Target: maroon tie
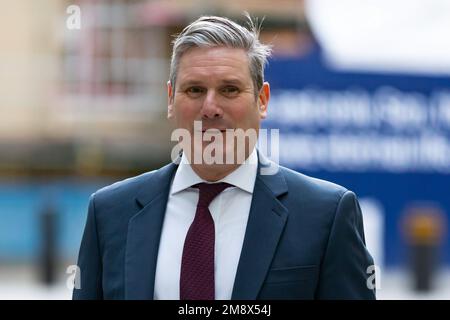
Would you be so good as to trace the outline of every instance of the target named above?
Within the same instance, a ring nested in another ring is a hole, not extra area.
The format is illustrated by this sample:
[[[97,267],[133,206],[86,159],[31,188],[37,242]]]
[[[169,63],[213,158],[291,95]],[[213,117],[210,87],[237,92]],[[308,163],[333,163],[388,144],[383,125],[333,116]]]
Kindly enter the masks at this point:
[[[214,255],[215,233],[214,222],[208,207],[214,198],[221,192],[232,185],[225,183],[216,183],[214,184],[200,183],[193,187],[199,188],[199,198],[194,219],[187,233],[184,245],[181,267],[180,282],[180,300],[214,300],[215,296],[214,263]]]

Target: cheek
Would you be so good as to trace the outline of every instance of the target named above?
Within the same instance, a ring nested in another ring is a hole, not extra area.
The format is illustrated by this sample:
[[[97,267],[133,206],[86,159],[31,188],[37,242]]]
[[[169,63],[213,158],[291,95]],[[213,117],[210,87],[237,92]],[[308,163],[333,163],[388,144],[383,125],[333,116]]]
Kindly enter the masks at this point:
[[[241,127],[249,128],[251,127],[255,127],[256,124],[259,123],[259,115],[257,107],[257,105],[253,103],[247,103],[244,108],[243,105],[241,105],[234,108],[230,115],[231,115],[236,124],[241,124],[240,128]]]
[[[187,123],[192,125],[192,122],[196,119],[199,112],[198,108],[194,105],[191,103],[181,102],[177,102],[175,106],[174,105],[174,110],[177,120],[178,123]]]

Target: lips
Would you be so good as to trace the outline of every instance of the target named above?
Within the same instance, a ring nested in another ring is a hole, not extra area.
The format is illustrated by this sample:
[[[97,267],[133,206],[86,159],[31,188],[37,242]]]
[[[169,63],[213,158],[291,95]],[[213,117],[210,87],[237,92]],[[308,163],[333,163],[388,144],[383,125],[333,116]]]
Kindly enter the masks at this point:
[[[226,132],[227,129],[225,128],[226,129],[214,128],[207,128],[209,129],[204,129],[203,128],[202,133],[204,133],[209,130],[216,131]]]

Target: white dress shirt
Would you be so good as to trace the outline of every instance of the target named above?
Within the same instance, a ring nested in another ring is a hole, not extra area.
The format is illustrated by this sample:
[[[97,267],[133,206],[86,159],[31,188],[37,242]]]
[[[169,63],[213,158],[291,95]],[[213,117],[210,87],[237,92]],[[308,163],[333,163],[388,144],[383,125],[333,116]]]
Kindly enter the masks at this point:
[[[226,182],[235,186],[226,189],[217,196],[208,206],[215,224],[215,300],[227,300],[231,299],[234,282],[245,234],[257,171],[258,156],[255,148],[247,160],[229,175],[216,182]],[[159,300],[179,300],[180,273],[183,249],[186,235],[195,215],[199,194],[199,190],[190,186],[206,181],[200,178],[193,170],[183,154],[181,161],[172,182],[162,230],[159,248],[155,278],[154,299]]]

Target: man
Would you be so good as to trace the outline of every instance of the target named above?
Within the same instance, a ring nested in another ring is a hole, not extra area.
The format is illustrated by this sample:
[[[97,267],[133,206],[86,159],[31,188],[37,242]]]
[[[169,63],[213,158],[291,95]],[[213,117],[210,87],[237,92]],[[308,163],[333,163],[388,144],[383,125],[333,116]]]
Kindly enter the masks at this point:
[[[365,246],[361,212],[355,194],[338,185],[305,176],[270,162],[255,147],[255,139],[249,134],[239,141],[239,135],[229,136],[230,132],[259,132],[260,121],[266,117],[270,93],[269,83],[263,81],[263,71],[271,49],[258,41],[258,28],[249,17],[249,29],[222,17],[201,17],[186,27],[174,42],[168,93],[168,117],[184,135],[179,144],[183,151],[176,162],[154,171],[103,188],[91,196],[87,221],[79,254],[80,288],[74,290],[73,299],[339,299],[375,299],[374,291],[369,288],[367,268],[374,264]],[[278,170],[264,171],[268,164]]]

